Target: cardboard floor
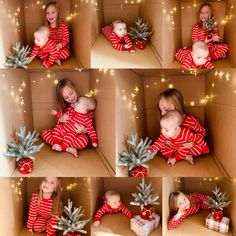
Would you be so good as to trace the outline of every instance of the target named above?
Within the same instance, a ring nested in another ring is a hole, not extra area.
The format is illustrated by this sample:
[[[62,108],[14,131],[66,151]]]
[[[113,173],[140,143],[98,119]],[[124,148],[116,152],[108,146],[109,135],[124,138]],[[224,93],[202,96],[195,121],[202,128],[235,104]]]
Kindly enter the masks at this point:
[[[194,215],[190,216],[185,219],[176,229],[168,230],[166,234],[163,236],[220,236],[224,235],[224,234],[211,230],[205,227],[205,220],[207,216],[209,213],[209,211],[201,211]],[[230,231],[227,235],[233,235]]]
[[[130,53],[127,51],[119,51],[114,49],[110,43],[105,37],[104,35],[100,34],[93,46],[91,50],[91,67],[94,68],[114,68],[112,69],[119,68],[161,68],[161,66],[157,60],[157,59],[149,45],[143,50],[141,50],[136,48],[136,52],[134,53]]]
[[[82,177],[86,176],[87,177],[94,177],[101,176],[99,177],[111,176],[111,175],[98,154],[95,148],[87,148],[78,152],[78,158],[76,158],[72,155],[65,152],[57,152],[52,150],[50,146],[45,144],[41,151],[35,154],[35,168],[32,173],[28,174],[27,177],[38,177],[55,176],[66,177],[71,176]],[[22,177],[26,175],[21,175],[17,169],[16,169],[13,174],[13,177]]]
[[[226,59],[219,59],[221,60],[213,61],[213,65],[214,65],[216,69],[221,68],[230,68],[235,67]],[[176,60],[167,68],[171,69],[169,68],[181,68],[181,64],[177,61]]]
[[[159,153],[155,156],[156,157],[148,162],[149,168],[149,177],[171,176],[176,177],[176,176],[187,177],[204,177],[219,176],[223,176],[223,174],[218,167],[214,159],[211,155],[206,155],[199,157],[195,158],[195,163],[196,164],[192,165],[188,162],[183,160],[177,162],[174,166],[168,165],[166,163],[167,159],[162,156]]]
[[[64,60],[61,61],[61,67],[54,63],[49,69],[55,71],[60,70],[58,71],[69,70],[77,70],[81,68],[81,66],[80,64],[76,62],[75,58],[72,56],[71,55],[68,59]],[[30,72],[42,72],[42,70],[48,70],[42,65],[42,61],[38,58],[36,58],[28,65],[26,70]]]

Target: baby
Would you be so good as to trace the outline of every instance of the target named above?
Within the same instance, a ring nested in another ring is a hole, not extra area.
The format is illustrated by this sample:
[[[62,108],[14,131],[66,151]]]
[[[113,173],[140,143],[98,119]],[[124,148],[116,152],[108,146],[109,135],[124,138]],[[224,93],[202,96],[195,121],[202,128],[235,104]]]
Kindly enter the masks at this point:
[[[199,68],[213,69],[214,67],[215,66],[211,63],[209,55],[209,50],[207,44],[204,43],[200,41],[196,41],[198,42],[193,43],[192,47],[192,51],[191,49],[186,47],[179,50],[176,54],[176,59],[182,64],[181,68],[189,69],[190,68],[196,68],[201,69]]]
[[[165,146],[164,144],[168,142],[168,147],[166,144],[166,148],[162,150],[162,154],[168,159],[167,164],[175,165],[176,161],[184,159],[194,165],[193,159],[193,155],[196,155],[196,153],[191,153],[191,149],[184,144],[188,143],[193,142],[197,144],[202,148],[197,155],[210,152],[207,145],[202,137],[196,134],[192,133],[190,129],[182,127],[181,126],[183,119],[182,115],[176,110],[167,112],[161,119],[160,122],[161,130],[161,134],[151,147],[149,149],[149,154],[155,151],[159,151],[161,148]]]
[[[50,33],[48,27],[44,26],[40,26],[34,33],[35,43],[31,53],[29,56],[30,57],[33,59],[38,56],[43,62],[43,65],[47,68],[49,68],[55,61],[57,64],[58,57],[58,53],[56,43],[49,39]]]
[[[75,125],[77,124],[81,125],[85,127],[91,140],[92,144],[93,147],[97,147],[97,136],[96,131],[93,126],[93,121],[90,115],[89,116],[89,111],[93,111],[95,109],[96,105],[96,100],[85,97],[80,97],[77,102],[74,106],[74,111],[71,115],[69,120],[68,120],[64,123],[56,125],[52,132],[53,138],[53,143],[52,149],[58,151],[63,151],[67,149],[70,145],[72,141],[76,136],[77,134],[77,130]],[[52,109],[51,114],[55,116],[56,116],[60,113]]]
[[[126,23],[120,20],[117,20],[113,22],[111,23],[113,24],[105,26],[102,30],[103,33],[112,44],[113,47],[117,50],[127,50],[132,53],[136,52],[131,41],[127,33],[127,30]]]
[[[134,213],[127,208],[125,206],[122,202],[121,204],[120,194],[116,191],[114,190],[110,190],[106,192],[104,198],[104,202],[101,208],[96,212],[93,225],[94,227],[98,227],[100,224],[101,219],[103,215],[103,214],[107,213],[111,214],[116,213],[120,211],[124,214],[130,218],[132,218],[136,215]]]

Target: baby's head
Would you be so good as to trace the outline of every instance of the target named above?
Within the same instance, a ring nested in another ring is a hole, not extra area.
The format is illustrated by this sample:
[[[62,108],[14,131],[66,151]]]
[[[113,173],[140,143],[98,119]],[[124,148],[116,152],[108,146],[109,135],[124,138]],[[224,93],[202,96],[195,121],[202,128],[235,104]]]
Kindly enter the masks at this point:
[[[34,41],[37,46],[43,47],[46,43],[48,39],[50,34],[50,29],[49,31],[48,27],[44,26],[40,26],[34,33],[34,37],[35,39]]]
[[[207,44],[204,43],[200,41],[196,41],[198,42],[193,43],[192,48],[192,57],[194,62],[197,66],[204,65],[206,62],[209,56],[209,52]]]
[[[169,111],[161,118],[160,123],[161,129],[161,133],[167,138],[175,138],[179,133],[181,124],[182,124],[183,119],[181,113],[176,110],[171,110],[173,111]]]
[[[96,107],[96,100],[92,98],[86,97],[79,97],[78,101],[75,103],[74,107],[75,111],[83,114],[87,114],[90,111],[94,111]]]
[[[118,208],[121,204],[120,194],[116,191],[114,190],[110,190],[106,192],[105,195],[105,199],[110,207],[113,209],[114,209]]]
[[[188,198],[183,192],[177,191],[176,192],[172,192],[169,197],[169,207],[171,215],[175,215],[177,213],[178,209],[185,210],[189,209],[190,205],[190,202]]]
[[[114,28],[113,30],[117,36],[122,37],[126,35],[127,34],[127,30],[126,23],[120,20],[117,20],[113,22],[113,26]]]

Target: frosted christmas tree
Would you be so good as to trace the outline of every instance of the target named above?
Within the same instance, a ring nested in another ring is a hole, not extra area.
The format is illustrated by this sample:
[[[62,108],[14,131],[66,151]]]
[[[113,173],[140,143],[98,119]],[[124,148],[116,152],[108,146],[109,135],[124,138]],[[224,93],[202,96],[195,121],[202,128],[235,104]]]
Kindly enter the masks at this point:
[[[64,206],[64,211],[66,215],[66,217],[60,216],[62,217],[58,217],[59,222],[58,223],[55,227],[54,225],[53,227],[62,231],[63,231],[63,235],[72,235],[76,236],[80,234],[78,233],[87,234],[87,231],[83,229],[86,224],[91,220],[89,219],[85,220],[81,220],[81,216],[82,218],[84,215],[84,211],[80,205],[77,209],[77,207],[73,207],[73,204],[71,200],[69,198],[68,201],[68,205],[66,206]]]
[[[227,207],[228,207],[231,202],[229,199],[228,195],[226,192],[222,193],[219,187],[218,189],[217,185],[214,190],[211,192],[213,192],[213,196],[211,198],[209,195],[209,198],[207,202],[205,202],[208,206],[209,210],[211,208],[213,209],[212,214],[213,218],[217,221],[221,221],[221,220],[223,216],[223,209]]]
[[[136,41],[136,46],[140,49],[144,49],[146,45],[146,42],[151,35],[152,34],[151,27],[147,22],[144,22],[142,18],[138,18],[135,22],[135,26],[131,27],[130,26],[130,31],[128,33],[132,39]]]
[[[21,47],[20,42],[16,42],[15,46],[12,46],[11,53],[13,54],[9,56],[6,56],[6,62],[3,64],[6,66],[13,67],[14,69],[18,67],[28,68],[27,67],[26,65],[30,63],[33,60],[29,57],[28,57],[31,48],[27,45],[26,47]]]
[[[152,205],[157,205],[160,203],[156,200],[160,199],[158,194],[152,194],[153,189],[154,190],[152,186],[152,183],[146,184],[144,179],[143,177],[137,188],[140,191],[137,193],[132,193],[133,198],[134,196],[134,201],[130,202],[131,205],[141,206],[141,217],[144,219],[149,219],[152,217],[153,209]]]
[[[137,141],[137,134],[133,135],[131,135],[131,139],[126,141],[129,146],[127,151],[122,151],[119,155],[120,157],[117,166],[125,166],[129,168],[129,171],[134,171],[136,172],[132,175],[136,177],[141,176],[146,176],[147,174],[148,165],[145,163],[152,159],[153,159],[156,153],[156,152],[149,154],[148,151],[152,141],[148,137],[143,140],[142,138],[138,144]]]
[[[11,142],[7,144],[7,150],[4,154],[4,156],[9,157],[15,157],[16,159],[17,166],[19,171],[24,174],[27,174],[33,171],[33,161],[31,160],[36,159],[31,155],[40,151],[44,144],[34,145],[39,139],[38,138],[39,134],[37,131],[29,132],[25,135],[26,128],[24,127],[20,127],[19,131],[16,131],[15,134],[14,141],[16,142]]]

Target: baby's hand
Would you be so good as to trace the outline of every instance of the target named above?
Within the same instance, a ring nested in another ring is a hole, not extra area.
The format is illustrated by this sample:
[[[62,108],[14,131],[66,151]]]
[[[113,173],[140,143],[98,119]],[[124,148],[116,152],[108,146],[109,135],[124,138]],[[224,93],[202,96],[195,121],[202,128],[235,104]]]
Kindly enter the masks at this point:
[[[87,133],[87,132],[86,128],[82,125],[78,124],[74,124],[74,125],[76,129],[77,134],[83,133]]]
[[[174,165],[176,163],[176,159],[174,158],[169,158],[167,162],[167,164]]]
[[[69,115],[65,114],[60,118],[59,117],[59,122],[62,123],[66,122],[69,118]]]
[[[190,142],[183,144],[183,147],[188,148],[192,148],[194,146],[194,142],[190,141],[192,142]]]
[[[206,36],[205,40],[205,44],[206,44],[212,41],[213,39],[212,38],[208,39],[207,38]]]
[[[55,110],[51,110],[51,115],[56,115],[57,113],[57,111]]]
[[[128,49],[133,46],[131,45],[125,44],[125,48]]]
[[[217,35],[214,35],[212,38],[213,42],[218,42],[222,39]]]
[[[128,52],[132,53],[135,53],[135,50],[133,49]]]
[[[98,146],[97,143],[92,143],[93,148],[94,147],[97,147]]]
[[[100,221],[95,221],[93,224],[94,227],[98,227],[100,225]]]
[[[62,47],[62,44],[60,43],[57,44],[57,48],[58,52]]]

